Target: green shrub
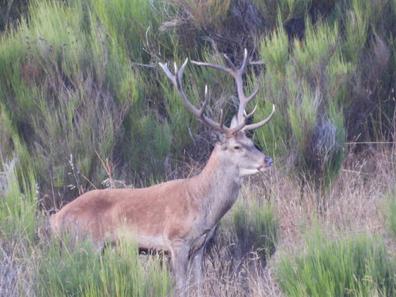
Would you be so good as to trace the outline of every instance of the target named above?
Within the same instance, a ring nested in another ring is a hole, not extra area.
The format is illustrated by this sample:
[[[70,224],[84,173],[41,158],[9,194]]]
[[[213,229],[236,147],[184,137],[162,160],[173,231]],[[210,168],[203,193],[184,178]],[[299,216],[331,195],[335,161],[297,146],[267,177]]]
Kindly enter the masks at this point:
[[[203,27],[204,28],[214,27],[217,25],[222,23],[227,16],[232,2],[231,0],[206,0],[198,2],[191,0],[171,0],[176,9],[181,10],[187,13],[191,18],[195,26],[199,28]]]
[[[2,171],[3,167],[4,164],[3,160],[11,159],[12,158],[13,150],[12,139],[15,134],[10,118],[10,117],[7,113],[4,107],[0,104],[0,124],[1,122],[0,129],[0,171]]]
[[[158,259],[149,259],[142,264],[138,254],[138,250],[135,244],[123,240],[117,247],[107,247],[102,254],[93,248],[89,242],[73,243],[69,240],[65,239],[62,243],[54,241],[44,248],[39,262],[37,292],[37,296],[87,296],[95,297],[104,296],[115,296],[119,297],[126,296],[140,297],[147,296],[169,296],[171,280],[167,270],[161,267]]]
[[[67,164],[71,158],[76,162],[73,166],[85,176],[97,175],[98,167],[94,160],[96,152],[102,155],[109,155],[114,145],[115,131],[118,127],[115,118],[119,119],[123,106],[116,103],[114,99],[93,80],[93,71],[96,64],[87,64],[90,54],[90,47],[81,28],[82,15],[78,10],[58,2],[43,1],[32,4],[30,10],[31,22],[22,21],[18,32],[12,33],[2,45],[0,51],[0,66],[2,70],[1,81],[6,82],[0,92],[5,105],[12,116],[11,121],[26,142],[33,157],[32,163],[39,175],[39,179],[43,189],[61,189],[73,183],[80,190],[84,187],[67,173]],[[107,114],[102,112],[107,109]]]
[[[306,250],[299,255],[283,257],[277,269],[277,277],[282,291],[288,296],[299,297],[315,296],[319,297],[328,296],[394,296],[396,292],[396,261],[390,257],[383,242],[379,238],[372,239],[363,236],[333,241],[329,241],[320,234],[316,234],[308,240]]]
[[[279,15],[283,23],[295,19],[303,19],[308,9],[311,4],[312,0],[283,0],[279,1],[271,0],[251,0],[254,4],[259,10],[268,24],[267,24],[271,29],[275,27],[277,22],[276,16]]]
[[[15,25],[15,24],[21,17],[22,16],[26,14],[29,1],[30,0],[5,0],[0,3],[0,32],[9,26]]]
[[[24,174],[18,177],[17,170],[17,162],[15,158],[14,160],[1,166],[4,171],[4,178],[1,176],[0,183],[4,183],[4,193],[0,188],[0,242],[3,240],[10,240],[14,238],[18,238],[23,240],[32,241],[35,237],[37,225],[37,209],[38,203],[37,190],[38,192],[35,176],[32,170],[24,170]]]
[[[124,165],[116,167],[115,176],[136,180],[151,176],[161,176],[163,172],[163,161],[169,155],[173,133],[164,119],[154,114],[146,114],[150,104],[149,96],[159,96],[152,90],[156,80],[146,78],[153,74],[137,73],[132,69],[132,59],[144,62],[147,57],[143,52],[143,38],[148,27],[156,25],[156,9],[148,2],[119,1],[111,7],[102,1],[85,2],[77,0],[68,2],[38,1],[31,4],[29,22],[22,20],[18,30],[1,37],[3,41],[0,47],[0,80],[4,87],[0,88],[0,99],[9,115],[11,124],[27,144],[32,156],[32,163],[38,173],[40,188],[44,191],[59,192],[61,196],[77,195],[88,188],[92,183],[98,186],[107,174],[101,166],[98,155]]]
[[[135,61],[146,62],[149,58],[147,54],[144,50],[144,44],[146,40],[146,32],[150,29],[156,31],[161,21],[163,11],[158,11],[154,5],[160,6],[161,1],[127,0],[118,0],[110,2],[103,0],[90,0],[88,9],[98,21],[108,35],[110,42],[115,44],[123,50]],[[77,2],[83,4],[84,2],[77,1]],[[159,41],[154,39],[153,42]]]
[[[248,202],[239,202],[234,208],[231,215],[232,221],[232,230],[236,236],[236,240],[234,249],[234,253],[236,257],[240,258],[251,252],[257,252],[258,254],[264,262],[275,252],[275,249],[278,239],[279,224],[273,208],[269,203],[260,203],[256,200],[246,203]]]
[[[249,0],[239,1],[219,0],[201,1],[179,0],[165,1],[117,0],[110,3],[103,0],[80,0],[60,1],[30,1],[28,16],[21,17],[17,26],[10,28],[0,36],[0,134],[10,139],[10,127],[26,146],[42,192],[69,198],[93,186],[86,179],[98,187],[106,175],[98,159],[97,154],[114,164],[114,177],[144,184],[146,179],[163,179],[165,171],[164,163],[176,162],[188,155],[203,157],[209,152],[198,148],[197,142],[203,143],[209,134],[184,108],[179,97],[156,66],[158,61],[179,62],[186,58],[223,63],[222,56],[215,51],[226,52],[238,66],[241,59],[241,49],[246,46],[254,59],[262,58],[266,67],[250,67],[246,77],[246,89],[250,91],[255,83],[259,84],[257,119],[269,114],[273,102],[278,109],[270,124],[256,132],[255,138],[268,153],[280,160],[288,159],[293,166],[291,171],[314,180],[318,188],[326,188],[338,173],[343,157],[346,138],[390,139],[393,135],[395,58],[394,1],[321,1],[299,0],[266,1]],[[229,77],[212,70],[189,67],[186,72],[186,89],[196,106],[201,103],[204,86],[207,82],[213,97],[207,114],[215,118],[224,104],[228,124],[235,109],[235,89]],[[3,154],[10,155],[10,142],[2,139]]]
[[[337,174],[343,159],[343,148],[346,136],[343,112],[343,108],[347,95],[346,90],[349,79],[351,68],[349,63],[345,62],[338,46],[338,39],[339,29],[337,25],[330,25],[323,23],[312,24],[307,19],[304,41],[293,40],[293,50],[289,52],[290,42],[284,29],[280,26],[275,32],[263,39],[261,46],[261,54],[266,64],[266,71],[263,76],[258,79],[263,87],[263,94],[258,97],[272,102],[279,108],[270,125],[256,132],[255,137],[262,145],[266,146],[268,153],[280,156],[288,155],[294,162],[295,170],[305,176],[312,177],[315,182],[327,186]],[[258,115],[268,113],[269,105],[259,105]]]

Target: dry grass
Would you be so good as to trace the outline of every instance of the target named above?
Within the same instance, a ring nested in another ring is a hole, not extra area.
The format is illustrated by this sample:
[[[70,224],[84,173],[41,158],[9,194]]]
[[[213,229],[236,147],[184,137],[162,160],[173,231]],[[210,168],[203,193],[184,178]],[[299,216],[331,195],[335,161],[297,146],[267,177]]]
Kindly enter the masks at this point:
[[[240,199],[246,208],[254,207],[256,202],[272,204],[279,219],[280,229],[280,238],[276,252],[266,263],[253,251],[236,258],[234,251],[238,243],[231,227],[233,211],[223,219],[224,224],[219,230],[205,260],[206,271],[203,283],[203,296],[226,296],[283,297],[275,277],[278,259],[286,253],[293,253],[304,250],[305,234],[311,230],[313,226],[319,226],[329,237],[345,236],[359,234],[374,234],[384,236],[390,249],[395,250],[396,245],[385,226],[383,210],[385,197],[393,188],[396,177],[396,157],[395,150],[382,150],[363,156],[351,156],[340,175],[326,195],[326,207],[323,213],[319,214],[316,205],[316,192],[306,184],[302,193],[300,183],[283,173],[281,169],[274,168],[266,174],[246,181]],[[34,285],[35,273],[42,243],[34,246],[15,237],[13,242],[0,241],[0,290],[4,296],[35,296]],[[193,280],[189,296],[196,296]]]
[[[311,230],[313,226],[320,226],[328,237],[349,236],[360,234],[374,234],[384,236],[389,249],[396,251],[396,244],[389,236],[389,231],[385,228],[383,208],[385,195],[394,188],[396,177],[396,157],[395,150],[381,150],[364,157],[351,156],[351,161],[347,162],[340,175],[334,183],[332,189],[326,196],[326,211],[322,214],[318,213],[316,205],[316,192],[306,184],[302,195],[301,190],[301,185],[294,179],[283,174],[281,170],[274,169],[262,178],[256,178],[247,184],[242,193],[242,199],[248,199],[254,197],[253,199],[268,199],[274,203],[280,222],[280,241],[275,254],[271,259],[266,267],[262,267],[257,260],[251,259],[252,262],[243,264],[246,269],[243,278],[234,277],[231,281],[218,281],[225,279],[223,269],[212,269],[208,263],[209,270],[207,274],[208,279],[205,286],[207,294],[204,296],[261,296],[278,297],[283,296],[276,282],[275,271],[279,256],[288,253],[294,254],[304,249],[305,234]]]
[[[17,239],[11,242],[5,242],[0,237],[0,296],[14,297],[23,296],[27,296],[31,297],[35,296],[34,285],[34,277],[33,265],[34,259],[30,256],[29,245],[25,242]]]
[[[362,157],[350,156],[354,161],[347,161],[339,176],[334,182],[330,191],[325,194],[325,210],[323,214],[318,213],[316,205],[316,192],[306,184],[302,193],[301,184],[294,179],[283,175],[278,171],[274,170],[270,176],[264,181],[265,185],[270,185],[271,197],[274,201],[280,218],[282,234],[282,245],[293,245],[300,240],[304,230],[310,227],[314,222],[324,226],[330,233],[343,232],[359,233],[363,232],[376,233],[380,232],[384,233],[383,215],[381,211],[384,196],[393,189],[396,178],[396,155],[394,150],[375,151],[369,156]]]

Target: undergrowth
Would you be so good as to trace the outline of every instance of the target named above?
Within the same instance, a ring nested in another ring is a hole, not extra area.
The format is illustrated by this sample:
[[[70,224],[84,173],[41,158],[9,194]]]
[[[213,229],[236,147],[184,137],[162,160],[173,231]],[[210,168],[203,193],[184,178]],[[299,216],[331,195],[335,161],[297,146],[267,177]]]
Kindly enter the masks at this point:
[[[287,296],[355,296],[394,296],[396,288],[396,261],[389,254],[382,240],[378,238],[370,238],[366,236],[359,236],[331,241],[325,238],[323,234],[317,233],[307,240],[306,246],[300,255],[291,255],[283,257],[277,269],[277,276],[281,287]]]
[[[338,176],[347,153],[364,151],[373,142],[394,142],[395,112],[396,2],[389,0],[374,1],[246,0],[208,0],[202,1],[180,0],[117,0],[110,2],[102,0],[37,1],[13,0],[0,3],[0,178],[0,291],[10,296],[61,296],[65,295],[104,296],[164,296],[171,291],[168,273],[155,258],[142,265],[132,247],[123,246],[108,250],[102,255],[92,252],[85,246],[63,248],[45,238],[45,210],[56,208],[89,189],[102,187],[102,180],[109,178],[140,186],[175,177],[186,171],[186,161],[193,159],[204,163],[214,142],[211,131],[203,128],[185,109],[179,97],[158,67],[158,62],[181,63],[187,58],[225,64],[224,53],[236,65],[240,65],[243,49],[247,48],[253,62],[246,73],[246,93],[258,84],[257,110],[252,120],[257,121],[267,115],[274,103],[277,111],[270,123],[255,133],[252,138],[275,160],[276,166],[309,183],[299,185],[302,197],[306,188],[315,190],[318,207],[333,202],[325,200]],[[306,252],[285,258],[278,270],[279,285],[288,296],[392,296],[394,292],[394,261],[387,253],[381,240],[359,237],[329,241],[319,236],[308,241]],[[253,202],[238,204],[221,230],[220,243],[211,253],[214,269],[225,283],[247,274],[243,266],[256,255],[266,265],[278,245],[280,219],[271,205],[254,196]],[[196,106],[201,106],[205,84],[209,86],[211,98],[205,114],[217,119],[223,109],[227,125],[236,109],[235,86],[230,78],[218,72],[189,65],[186,70],[186,92]],[[393,197],[387,206],[386,219],[391,232],[396,233],[395,205]],[[127,276],[133,277],[134,282],[128,282]]]
[[[166,266],[161,267],[159,259],[153,258],[143,262],[139,259],[138,250],[135,244],[127,241],[121,241],[115,248],[109,247],[101,253],[95,250],[89,242],[85,242],[72,245],[66,240],[61,242],[51,242],[42,251],[42,255],[38,264],[38,283],[37,296],[115,296],[119,297],[126,296],[134,296],[138,297],[147,296],[169,296],[171,287],[171,280]]]
[[[210,131],[203,129],[184,108],[181,101],[157,66],[159,62],[181,63],[185,58],[224,63],[221,53],[226,53],[236,65],[240,64],[243,50],[246,46],[253,60],[262,60],[265,66],[249,66],[246,89],[259,85],[255,120],[268,115],[274,102],[278,110],[270,124],[256,132],[255,139],[272,157],[289,160],[290,171],[313,181],[318,189],[327,189],[338,174],[343,160],[346,140],[391,140],[395,106],[393,98],[394,30],[392,25],[395,4],[390,0],[366,3],[359,1],[330,1],[327,5],[312,1],[249,1],[165,1],[117,0],[110,5],[103,0],[82,0],[58,1],[30,1],[27,15],[22,14],[18,23],[1,33],[0,58],[0,77],[1,147],[3,158],[11,160],[14,134],[18,136],[29,153],[28,159],[35,171],[42,196],[49,197],[45,207],[54,207],[88,189],[99,187],[108,174],[101,165],[100,159],[108,160],[111,165],[113,178],[140,185],[148,185],[150,180],[161,180],[175,172],[179,163],[193,156],[201,161],[209,154]],[[235,110],[236,101],[232,79],[214,71],[189,66],[185,84],[194,104],[201,105],[205,83],[209,85],[212,99],[206,113],[217,119],[222,108],[228,124]],[[11,6],[17,9],[19,1]]]

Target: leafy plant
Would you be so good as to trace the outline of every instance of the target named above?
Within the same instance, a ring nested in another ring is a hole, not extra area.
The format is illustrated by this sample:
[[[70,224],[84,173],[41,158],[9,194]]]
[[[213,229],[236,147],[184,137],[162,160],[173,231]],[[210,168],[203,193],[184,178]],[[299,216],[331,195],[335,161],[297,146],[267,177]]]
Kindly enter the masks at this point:
[[[307,249],[299,255],[293,256],[284,256],[278,267],[277,274],[279,283],[282,290],[287,296],[370,296],[376,295],[381,296],[394,296],[396,288],[396,281],[395,277],[396,267],[396,262],[388,253],[383,242],[378,239],[370,239],[364,236],[355,237],[350,239],[341,239],[334,241],[329,241],[319,233],[315,233],[307,242]]]
[[[45,249],[39,263],[37,294],[41,296],[119,296],[131,296],[135,297],[154,296],[167,296],[170,292],[170,277],[167,270],[161,267],[157,259],[149,259],[142,265],[136,245],[126,240],[121,241],[115,248],[107,247],[101,255],[89,242],[74,243],[65,237],[63,242],[52,242]]]

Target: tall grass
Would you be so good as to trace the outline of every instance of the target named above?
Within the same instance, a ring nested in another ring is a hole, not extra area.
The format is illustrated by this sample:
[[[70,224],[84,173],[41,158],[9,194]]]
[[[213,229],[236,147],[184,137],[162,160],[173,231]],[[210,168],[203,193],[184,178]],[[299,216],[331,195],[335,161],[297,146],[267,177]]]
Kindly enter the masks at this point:
[[[172,86],[156,66],[158,62],[181,62],[187,57],[223,64],[222,52],[226,53],[239,66],[241,49],[246,46],[254,59],[263,59],[265,66],[249,66],[245,88],[250,91],[255,83],[261,87],[257,99],[256,120],[268,114],[273,102],[278,109],[269,125],[255,132],[254,138],[277,162],[278,167],[314,182],[315,193],[321,199],[338,174],[345,156],[347,140],[394,140],[395,104],[395,32],[396,1],[373,1],[245,0],[241,1],[219,0],[191,1],[96,0],[44,1],[32,0],[27,11],[16,19],[0,36],[0,172],[0,211],[0,291],[9,296],[166,296],[172,293],[168,271],[154,257],[142,263],[133,244],[122,243],[119,247],[106,249],[103,254],[96,253],[86,242],[74,246],[48,241],[39,204],[51,209],[89,189],[100,186],[109,173],[116,179],[124,179],[129,183],[145,185],[172,175],[178,161],[193,156],[203,161],[209,152],[212,140],[210,133],[187,112]],[[288,255],[280,262],[277,273],[280,286],[287,296],[395,296],[395,264],[380,239],[360,237],[330,241],[318,234],[307,241],[307,249],[296,256]],[[220,234],[207,262],[226,290],[228,281],[240,285],[238,295],[251,293],[247,262],[266,264],[276,248],[280,235],[280,222],[273,206],[252,195],[252,201],[240,201],[221,227]],[[195,105],[200,106],[205,83],[209,85],[212,100],[206,114],[216,119],[223,107],[227,124],[231,121],[237,101],[233,83],[229,77],[209,69],[187,67],[185,88]],[[386,218],[391,231],[395,232],[395,204],[391,198]],[[7,23],[3,8],[0,12],[0,30]],[[26,1],[15,1],[14,9],[25,8]],[[258,255],[261,262],[254,262],[252,255]],[[111,166],[103,169],[104,158]]]
[[[250,252],[257,252],[264,262],[269,259],[271,255],[275,252],[275,248],[278,241],[279,231],[279,223],[272,206],[266,203],[260,204],[259,200],[253,199],[251,203],[241,202],[238,204],[232,212],[233,234],[234,232],[237,240],[236,244],[235,255],[239,254],[240,257]]]
[[[387,198],[385,202],[385,216],[387,225],[393,236],[396,236],[396,193],[394,189],[392,192],[388,193]]]
[[[360,236],[348,239],[341,239],[334,241],[329,241],[320,234],[316,234],[306,242],[306,248],[300,255],[283,257],[278,267],[277,272],[279,283],[282,291],[288,296],[394,296],[396,288],[396,262],[388,253],[384,243],[379,239],[372,239],[365,236]]]
[[[4,191],[0,193],[0,226],[1,224],[0,234],[1,241],[10,240],[15,236],[22,239],[30,241],[34,239],[37,226],[37,211],[38,201],[37,197],[38,191],[37,185],[34,173],[32,170],[25,171],[23,175],[19,176],[17,175],[16,160],[6,164],[3,164],[5,179]]]
[[[117,247],[109,247],[101,254],[95,250],[89,242],[84,242],[72,245],[66,240],[61,243],[53,242],[43,249],[38,269],[38,281],[37,292],[38,296],[117,296],[132,296],[136,297],[149,296],[168,296],[170,292],[171,282],[166,266],[161,267],[159,259],[149,259],[143,264],[139,258],[137,246],[129,241],[121,241]]]
[[[109,246],[102,254],[93,248],[91,242],[72,242],[66,237],[62,240],[55,238],[48,238],[48,228],[46,220],[38,207],[38,189],[33,171],[24,171],[24,175],[18,177],[16,168],[21,165],[16,162],[2,164],[6,177],[5,191],[0,197],[0,285],[1,293],[10,296],[144,296],[169,296],[171,289],[171,279],[166,265],[161,265],[159,257],[152,257],[143,261],[139,258],[137,245],[124,239],[115,249]]]

